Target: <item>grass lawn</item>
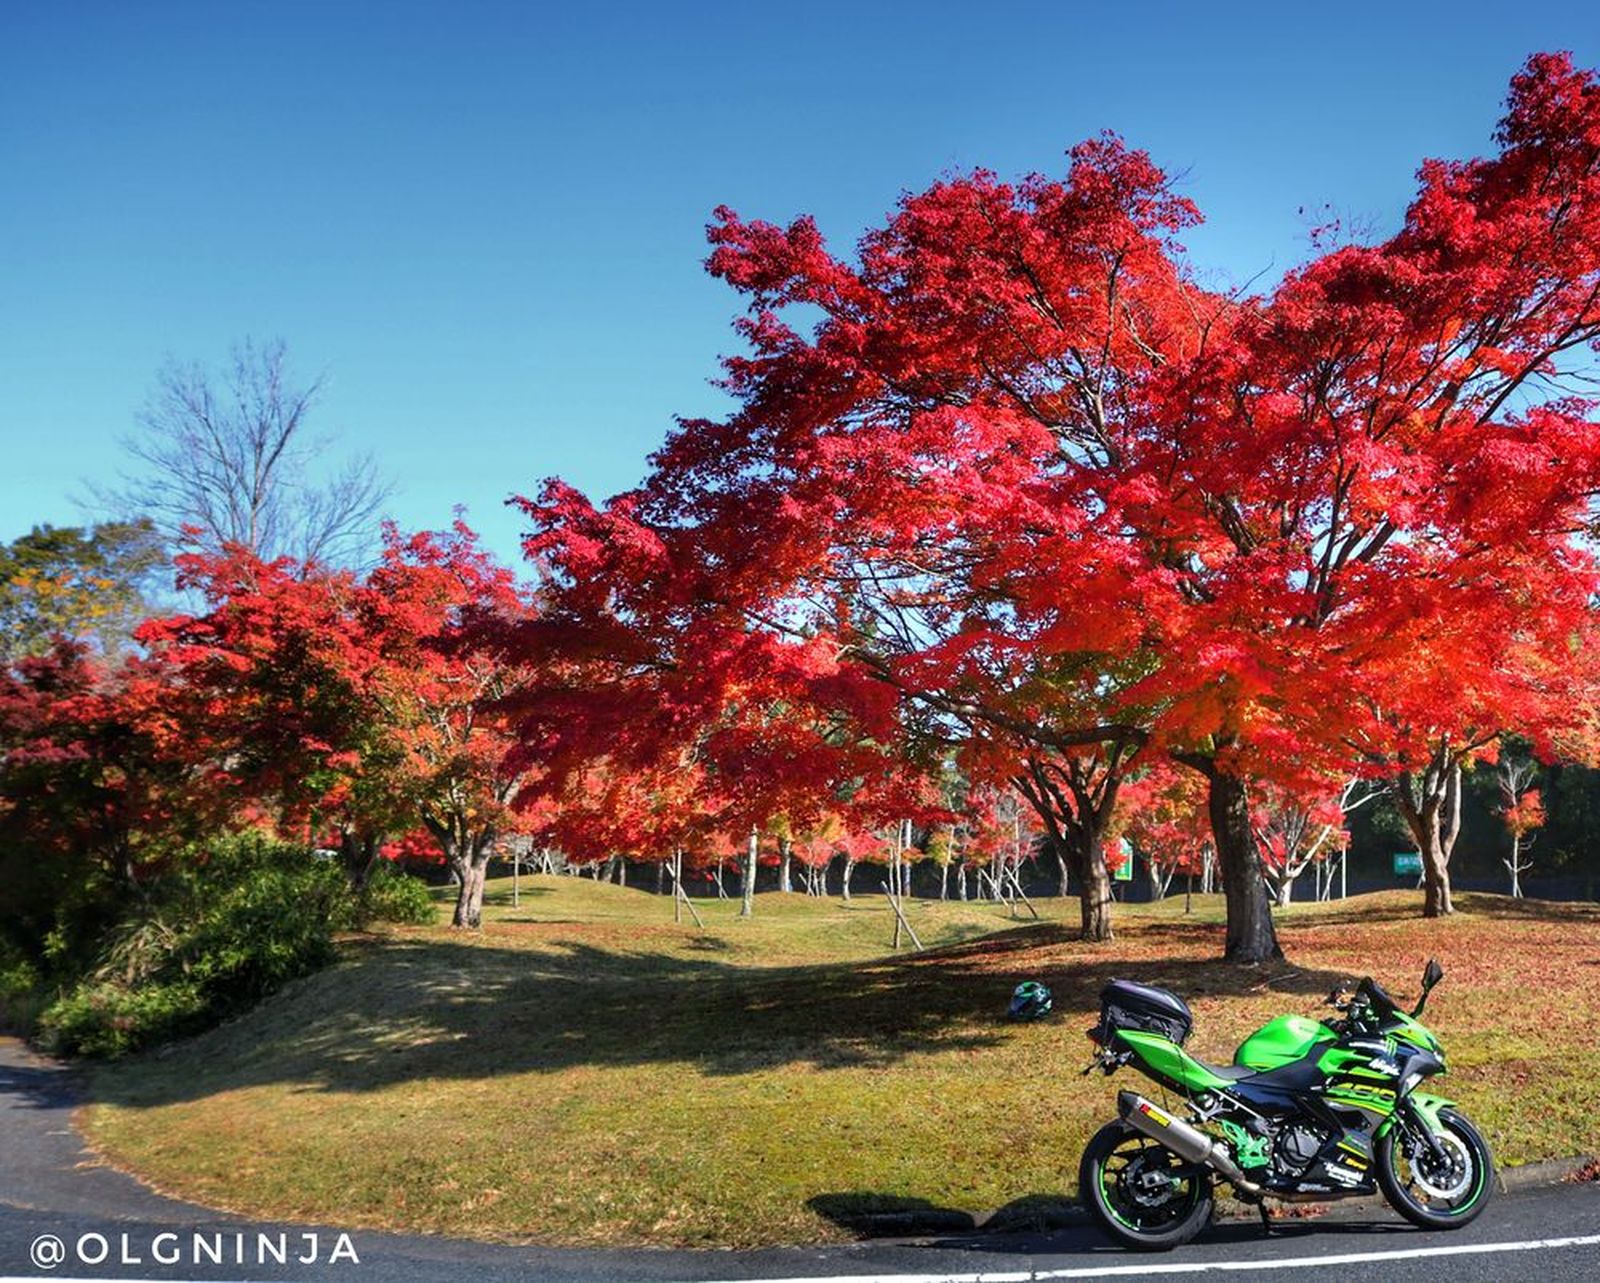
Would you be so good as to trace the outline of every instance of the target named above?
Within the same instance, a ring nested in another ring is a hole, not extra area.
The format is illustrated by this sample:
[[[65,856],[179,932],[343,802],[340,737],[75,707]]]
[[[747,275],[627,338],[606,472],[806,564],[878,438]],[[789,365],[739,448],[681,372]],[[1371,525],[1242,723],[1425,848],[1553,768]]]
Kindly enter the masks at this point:
[[[1592,1149],[1600,1101],[1593,1048],[1600,1011],[1600,910],[1466,895],[1452,920],[1421,921],[1416,893],[1390,893],[1286,911],[1279,926],[1292,965],[1253,969],[1220,965],[1219,901],[1122,910],[1115,944],[1091,947],[1071,939],[1077,902],[1039,901],[1045,923],[1016,924],[996,905],[918,902],[910,907],[929,953],[887,956],[891,918],[881,896],[851,903],[764,894],[751,921],[737,919],[737,901],[700,903],[707,930],[673,925],[669,899],[575,878],[530,878],[513,910],[507,883],[494,883],[481,936],[420,927],[352,941],[341,965],[291,986],[231,1024],[165,1051],[96,1070],[87,1127],[108,1157],[171,1192],[246,1214],[572,1244],[748,1245],[841,1238],[849,1211],[923,1204],[973,1210],[1071,1194],[1084,1139],[1113,1113],[1116,1087],[1148,1083],[1134,1073],[1081,1078],[1098,989],[1113,974],[1171,987],[1192,1001],[1195,1054],[1226,1062],[1242,1035],[1281,1011],[1312,1012],[1337,977],[1371,972],[1399,996],[1413,995],[1425,959],[1437,955],[1447,973],[1428,1010],[1452,1071],[1437,1083],[1485,1127],[1503,1164]],[[1056,990],[1055,1017],[1015,1028],[1002,1020],[1011,987],[1041,977]]]

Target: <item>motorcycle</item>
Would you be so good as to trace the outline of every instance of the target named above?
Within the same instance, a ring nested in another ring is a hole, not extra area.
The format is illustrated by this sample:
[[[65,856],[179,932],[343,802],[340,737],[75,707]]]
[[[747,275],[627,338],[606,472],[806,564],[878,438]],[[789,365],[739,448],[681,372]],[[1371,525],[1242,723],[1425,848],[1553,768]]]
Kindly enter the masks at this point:
[[[1091,1137],[1080,1163],[1080,1196],[1107,1233],[1131,1249],[1168,1250],[1192,1239],[1212,1218],[1215,1184],[1225,1181],[1241,1201],[1320,1201],[1381,1192],[1394,1209],[1417,1226],[1439,1229],[1462,1227],[1484,1210],[1495,1184],[1492,1154],[1480,1131],[1449,1100],[1418,1090],[1430,1077],[1446,1072],[1439,1040],[1418,1019],[1444,971],[1432,960],[1424,970],[1421,995],[1409,1015],[1371,977],[1337,986],[1325,1001],[1339,1016],[1319,1021],[1293,1014],[1276,1017],[1243,1041],[1230,1067],[1211,1066],[1183,1050],[1194,1021],[1187,1003],[1167,990],[1114,979],[1102,990],[1100,1022],[1088,1032],[1098,1049],[1084,1074],[1132,1066],[1184,1101],[1180,1108],[1163,1107],[1131,1090],[1118,1093],[1117,1117]]]

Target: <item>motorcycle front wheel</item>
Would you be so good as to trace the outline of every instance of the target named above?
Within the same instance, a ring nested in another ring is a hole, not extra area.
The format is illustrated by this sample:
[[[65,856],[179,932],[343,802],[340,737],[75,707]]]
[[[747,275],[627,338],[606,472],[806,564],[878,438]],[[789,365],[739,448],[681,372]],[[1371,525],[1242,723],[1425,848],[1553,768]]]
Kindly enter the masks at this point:
[[[1495,1170],[1489,1146],[1477,1128],[1459,1112],[1442,1108],[1438,1115],[1442,1130],[1438,1135],[1443,1154],[1436,1154],[1419,1138],[1407,1137],[1400,1128],[1392,1128],[1380,1139],[1376,1153],[1378,1181],[1388,1202],[1405,1218],[1422,1228],[1447,1229],[1459,1227],[1473,1220],[1489,1202],[1495,1182]]]
[[[1214,1203],[1211,1176],[1118,1120],[1102,1127],[1089,1141],[1079,1166],[1079,1196],[1108,1235],[1130,1248],[1154,1251],[1169,1250],[1193,1239],[1211,1220]]]

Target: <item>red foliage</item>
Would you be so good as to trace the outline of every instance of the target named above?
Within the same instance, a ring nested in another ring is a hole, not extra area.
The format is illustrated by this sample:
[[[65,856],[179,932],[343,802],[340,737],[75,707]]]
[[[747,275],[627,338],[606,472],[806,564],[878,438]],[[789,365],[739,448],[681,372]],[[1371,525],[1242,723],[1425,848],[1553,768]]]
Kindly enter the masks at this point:
[[[1195,875],[1201,875],[1212,840],[1206,806],[1204,782],[1196,773],[1178,768],[1170,762],[1158,759],[1150,769],[1124,785],[1119,798],[1119,826],[1146,859],[1166,871]]]
[[[180,557],[181,583],[205,596],[205,614],[149,621],[138,633],[162,679],[164,708],[183,725],[191,761],[227,762],[226,793],[233,806],[268,803],[285,831],[334,824],[345,842],[375,855],[385,836],[424,828],[447,856],[459,856],[522,822],[508,803],[521,777],[503,764],[509,744],[496,704],[524,679],[520,667],[498,660],[486,642],[500,626],[528,611],[513,578],[478,548],[474,534],[460,523],[451,532],[404,535],[389,527],[382,562],[363,578],[285,560],[267,563],[238,547]]]
[[[108,670],[83,647],[63,640],[42,656],[19,659],[12,668],[0,668],[0,824],[8,843],[60,858],[84,853],[125,884],[141,881],[192,837],[237,822],[220,798],[230,780],[230,765],[196,754],[193,730],[173,709],[161,667],[138,659]]]
[[[1595,561],[1579,538],[1600,473],[1592,406],[1562,388],[1600,331],[1600,91],[1560,56],[1539,56],[1516,79],[1492,157],[1426,165],[1401,229],[1383,243],[1326,249],[1263,297],[1222,296],[1199,288],[1174,238],[1199,217],[1146,156],[1107,136],[1074,148],[1067,177],[1008,184],[983,171],[948,178],[911,197],[847,259],[831,252],[810,218],[782,227],[717,211],[708,268],[747,298],[746,352],[725,362],[738,410],[724,422],[686,421],[666,442],[645,485],[599,508],[558,482],[526,507],[535,524],[527,549],[551,573],[551,609],[526,653],[572,662],[585,674],[530,705],[522,728],[531,752],[574,766],[604,750],[657,763],[691,750],[741,817],[759,819],[833,795],[862,763],[857,746],[912,738],[1023,762],[1115,745],[1112,775],[1130,769],[1129,748],[1148,743],[1218,778],[1256,777],[1301,795],[1331,772],[1386,775],[1425,763],[1443,742],[1469,754],[1514,727],[1547,748],[1586,741]],[[1243,826],[1218,837],[1232,909],[1252,909],[1255,853]],[[796,303],[819,318],[807,334],[788,321]]]

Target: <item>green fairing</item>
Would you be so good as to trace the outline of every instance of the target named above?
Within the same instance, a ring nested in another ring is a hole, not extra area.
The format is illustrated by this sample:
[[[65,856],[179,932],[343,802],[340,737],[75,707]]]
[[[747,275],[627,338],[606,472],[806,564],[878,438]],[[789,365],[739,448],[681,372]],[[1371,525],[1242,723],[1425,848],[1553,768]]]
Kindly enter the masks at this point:
[[[1424,1026],[1402,1012],[1395,1012],[1396,1017],[1401,1026],[1392,1032],[1391,1036],[1436,1054],[1441,1054],[1441,1046],[1436,1037]]]
[[[1153,1072],[1189,1091],[1196,1091],[1226,1087],[1228,1083],[1188,1055],[1178,1045],[1159,1035],[1139,1031],[1119,1029],[1116,1036],[1124,1041]]]
[[[1317,1062],[1317,1068],[1325,1074],[1343,1073],[1372,1078],[1376,1081],[1391,1082],[1391,1075],[1368,1069],[1373,1054],[1367,1050],[1356,1050],[1340,1047],[1333,1047],[1323,1053]]]
[[[1391,1113],[1397,1101],[1396,1085],[1392,1075],[1370,1068],[1371,1052],[1331,1046],[1318,1060],[1317,1067],[1329,1079],[1324,1098],[1329,1104],[1366,1109],[1385,1116]]]
[[[1234,1058],[1234,1064],[1258,1070],[1269,1070],[1302,1059],[1315,1044],[1334,1041],[1336,1035],[1324,1025],[1299,1015],[1289,1014],[1271,1020],[1240,1044]]]
[[[1406,1098],[1435,1134],[1441,1133],[1446,1129],[1438,1116],[1440,1109],[1456,1107],[1456,1101],[1415,1091],[1411,1091]],[[1382,1137],[1393,1125],[1394,1119],[1392,1114],[1380,1124],[1375,1133],[1375,1137]]]

